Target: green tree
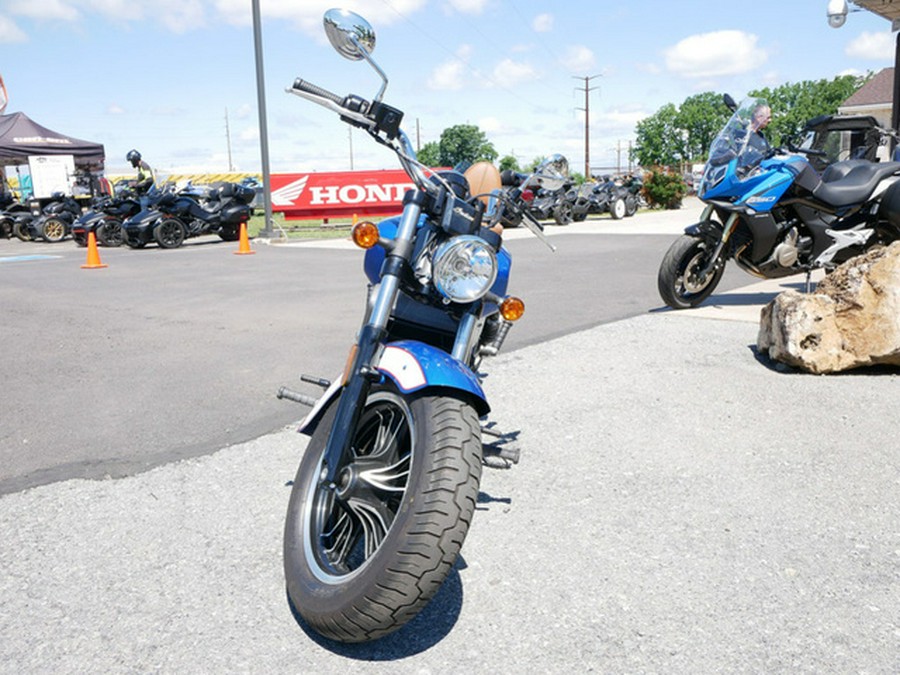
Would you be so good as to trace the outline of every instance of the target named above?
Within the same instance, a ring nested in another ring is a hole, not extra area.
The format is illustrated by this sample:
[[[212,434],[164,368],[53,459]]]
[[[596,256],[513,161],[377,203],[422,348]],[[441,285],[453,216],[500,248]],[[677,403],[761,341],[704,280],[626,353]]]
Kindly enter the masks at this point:
[[[461,162],[475,162],[484,160],[492,162],[497,158],[498,154],[494,147],[487,139],[486,135],[475,125],[461,124],[446,129],[442,132],[439,143],[439,154],[440,164],[444,166],[454,166]]]
[[[831,80],[803,81],[796,83],[786,83],[773,89],[765,88],[752,91],[749,95],[766,99],[772,110],[772,119],[766,131],[766,136],[773,145],[779,145],[788,140],[797,140],[807,120],[820,115],[836,114],[839,105],[857,90],[872,74],[862,77],[847,75],[838,77]]]
[[[499,169],[501,172],[506,170],[510,170],[518,172],[521,171],[517,159],[511,155],[507,155],[499,159]]]
[[[727,121],[731,113],[723,102],[722,96],[713,92],[705,92],[687,98],[681,105],[676,114],[674,122],[676,128],[686,133],[685,140],[685,160],[692,161],[704,161],[708,156],[711,143]]]
[[[632,152],[634,157],[641,166],[671,166],[679,164],[685,157],[685,145],[683,129],[678,126],[678,110],[674,104],[669,103],[665,105],[652,115],[638,122],[636,126],[636,141]]]
[[[636,140],[631,157],[643,166],[675,166],[685,162],[701,162],[707,160],[710,144],[730,116],[730,111],[723,105],[722,96],[711,91],[687,97],[679,107],[668,103],[652,115],[639,122],[636,127]],[[829,80],[807,81],[783,84],[775,88],[765,88],[750,92],[749,96],[765,98],[772,108],[772,118],[765,135],[774,146],[781,145],[787,140],[799,139],[799,135],[807,120],[820,115],[835,114],[839,105],[863,84],[872,74],[865,77],[846,75]]]
[[[440,148],[438,142],[433,141],[425,144],[417,153],[417,160],[428,167],[435,167],[440,166]]]

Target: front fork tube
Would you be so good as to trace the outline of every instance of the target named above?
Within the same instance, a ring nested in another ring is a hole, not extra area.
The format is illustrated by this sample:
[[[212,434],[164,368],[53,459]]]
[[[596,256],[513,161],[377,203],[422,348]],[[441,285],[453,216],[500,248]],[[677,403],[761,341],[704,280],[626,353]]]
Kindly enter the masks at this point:
[[[367,320],[360,331],[353,361],[346,374],[346,382],[339,399],[335,417],[326,444],[324,455],[324,472],[321,478],[321,485],[334,488],[337,484],[339,469],[345,465],[352,438],[369,391],[375,372],[374,364],[387,331],[387,325],[399,292],[401,272],[410,258],[421,207],[417,202],[412,201],[406,204],[392,248],[385,260],[381,282]]]
[[[469,365],[469,357],[473,352],[475,347],[474,340],[480,321],[479,313],[480,309],[480,303],[474,303],[462,317],[458,328],[456,337],[452,351],[452,356],[457,360],[466,365]]]
[[[724,225],[722,234],[707,264],[704,268],[699,276],[704,278],[713,272],[724,249],[739,221],[739,214],[733,212]],[[711,213],[711,207],[707,207],[702,216],[703,220],[708,220]]]

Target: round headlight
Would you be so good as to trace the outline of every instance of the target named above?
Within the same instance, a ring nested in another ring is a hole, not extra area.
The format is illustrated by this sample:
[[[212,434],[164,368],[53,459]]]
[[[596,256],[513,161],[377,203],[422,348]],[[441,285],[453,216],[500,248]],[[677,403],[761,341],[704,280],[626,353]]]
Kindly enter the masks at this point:
[[[436,287],[441,294],[453,302],[464,303],[473,302],[486,294],[496,280],[498,270],[496,257],[492,248],[480,238],[469,235],[460,235],[439,246],[433,257],[433,278]]]

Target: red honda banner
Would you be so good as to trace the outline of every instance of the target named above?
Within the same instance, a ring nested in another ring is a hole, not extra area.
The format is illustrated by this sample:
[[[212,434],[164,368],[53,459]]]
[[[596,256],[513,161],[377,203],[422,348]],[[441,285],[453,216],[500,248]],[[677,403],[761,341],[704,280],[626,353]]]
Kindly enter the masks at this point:
[[[283,212],[286,219],[342,217],[356,215],[365,216],[394,215],[402,212],[402,200],[406,191],[415,187],[404,170],[379,170],[373,171],[271,174],[271,197],[273,210]]]

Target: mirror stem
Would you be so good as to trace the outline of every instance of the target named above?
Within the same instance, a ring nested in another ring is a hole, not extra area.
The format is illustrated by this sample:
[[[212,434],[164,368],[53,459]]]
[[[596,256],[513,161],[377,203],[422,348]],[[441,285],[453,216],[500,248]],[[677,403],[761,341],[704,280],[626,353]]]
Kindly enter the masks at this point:
[[[362,47],[362,46],[354,35],[349,36],[361,55],[377,73],[382,78],[382,86],[373,100],[373,103],[377,102],[380,103],[386,90],[388,79],[385,73],[371,57],[367,50]]]

